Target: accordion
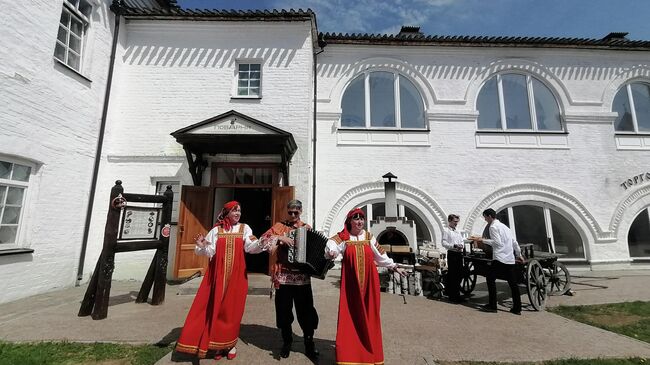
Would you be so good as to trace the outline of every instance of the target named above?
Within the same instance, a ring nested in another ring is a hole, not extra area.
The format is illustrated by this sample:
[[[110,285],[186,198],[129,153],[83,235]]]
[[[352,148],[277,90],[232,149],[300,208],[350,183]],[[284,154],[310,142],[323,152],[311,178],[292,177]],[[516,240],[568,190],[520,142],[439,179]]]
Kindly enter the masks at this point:
[[[291,235],[294,240],[294,246],[289,248],[288,253],[288,261],[293,264],[301,268],[306,273],[315,278],[324,279],[328,270],[334,266],[333,260],[325,258],[325,249],[328,238],[321,233],[303,226],[291,232]]]

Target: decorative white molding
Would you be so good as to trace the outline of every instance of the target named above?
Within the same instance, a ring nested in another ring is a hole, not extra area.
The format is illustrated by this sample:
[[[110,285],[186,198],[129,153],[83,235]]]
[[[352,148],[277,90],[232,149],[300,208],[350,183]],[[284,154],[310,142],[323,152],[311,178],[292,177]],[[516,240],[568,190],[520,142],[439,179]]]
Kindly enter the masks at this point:
[[[621,221],[624,215],[628,210],[629,207],[640,200],[650,195],[650,185],[646,185],[636,190],[631,192],[624,200],[619,203],[613,215],[609,226],[611,231],[615,233],[617,232],[620,226]]]
[[[361,60],[353,64],[338,76],[338,79],[331,89],[327,99],[334,103],[330,107],[340,109],[341,98],[350,81],[356,77],[361,73],[368,70],[387,71],[391,72],[396,71],[410,79],[423,98],[424,104],[424,109],[427,110],[437,104],[464,104],[465,100],[440,100],[436,97],[431,82],[419,71],[410,64],[402,60],[386,57],[374,57]]]
[[[650,135],[635,135],[631,134],[629,135],[615,135],[615,139],[617,150],[650,150]]]
[[[427,120],[430,122],[434,121],[437,122],[449,122],[456,123],[460,122],[465,123],[476,123],[479,115],[478,111],[474,111],[470,112],[427,112]]]
[[[422,219],[430,225],[428,228],[433,235],[434,223],[442,232],[443,222],[446,222],[446,216],[438,204],[425,192],[413,186],[397,181],[396,186],[397,199],[403,201],[408,198],[420,204],[418,208],[432,216],[436,221],[429,221]],[[374,194],[384,194],[384,184],[381,180],[362,184],[354,187],[348,190],[333,204],[322,225],[322,230],[329,233],[335,218],[342,214],[346,214],[342,210],[351,200]]]
[[[579,124],[613,124],[617,116],[617,113],[610,112],[588,113],[574,113],[569,114],[565,114],[564,119],[566,123]]]
[[[482,133],[478,132],[476,135],[476,148],[503,148],[526,149],[569,149],[569,143],[568,134],[559,134],[539,133],[533,134],[527,133],[523,134],[503,132],[505,133]]]
[[[611,81],[604,90],[601,98],[603,105],[611,109],[611,105],[613,104],[613,100],[618,90],[625,84],[633,82],[643,82],[647,83],[650,82],[650,64],[641,64],[630,67],[627,67],[620,71]]]
[[[144,155],[107,155],[107,161],[115,163],[177,163],[182,163],[186,161],[186,156],[176,155],[162,155],[158,156]]]
[[[329,232],[332,225],[334,219],[339,213],[345,204],[354,197],[359,195],[368,194],[374,192],[383,191],[384,182],[378,181],[362,184],[354,187],[345,192],[334,204],[326,217],[322,227],[322,231]]]
[[[575,217],[580,218],[585,225],[589,228],[596,243],[612,243],[616,241],[616,234],[612,230],[604,231],[593,216],[579,200],[573,196],[558,189],[544,185],[531,183],[529,184],[518,184],[501,188],[493,192],[478,203],[471,211],[465,223],[464,228],[466,231],[470,232],[477,219],[482,216],[482,212],[489,207],[493,207],[500,208],[498,202],[509,197],[525,196],[526,200],[536,196],[552,202],[555,201],[562,205],[569,207],[573,212]],[[584,246],[588,246],[587,241]]]
[[[317,120],[320,121],[334,121],[338,122],[341,116],[341,112],[326,112],[320,111],[318,112],[317,113]]]
[[[573,101],[568,90],[564,84],[552,70],[540,63],[525,59],[517,58],[506,58],[497,60],[482,68],[476,75],[474,79],[469,84],[465,94],[465,100],[471,101],[475,110],[479,90],[483,87],[484,82],[496,74],[509,71],[522,72],[533,76],[546,83],[549,88],[559,102],[560,110],[561,114],[565,110],[567,105],[600,105],[600,102],[578,101]]]
[[[427,130],[416,131],[412,130],[375,130],[371,129],[365,130],[349,130],[337,128],[337,145],[368,145],[379,146],[383,145],[390,146],[431,146],[429,138],[431,132]]]

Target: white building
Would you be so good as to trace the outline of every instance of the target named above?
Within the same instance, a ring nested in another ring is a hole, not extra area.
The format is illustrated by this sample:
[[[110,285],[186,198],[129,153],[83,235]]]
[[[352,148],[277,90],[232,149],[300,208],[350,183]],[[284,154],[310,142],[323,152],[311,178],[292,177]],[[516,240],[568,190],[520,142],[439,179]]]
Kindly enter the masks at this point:
[[[317,189],[317,221],[325,231],[340,227],[349,208],[361,205],[382,208],[383,192],[378,177],[388,170],[398,176],[397,199],[420,227],[419,239],[438,241],[449,212],[461,215],[463,228],[470,233],[480,234],[484,225],[481,212],[490,206],[515,230],[519,242],[535,243],[537,248],[564,254],[564,261],[595,265],[642,263],[650,254],[648,209],[650,201],[650,174],[646,163],[650,160],[650,65],[648,61],[648,42],[627,41],[622,34],[613,33],[602,40],[464,37],[426,37],[415,28],[404,27],[398,36],[326,34],[320,38],[327,44],[318,59],[317,149],[332,152],[318,156],[317,183],[328,177],[327,189]],[[342,166],[355,166],[342,174]]]
[[[0,49],[0,104],[2,112],[0,119],[0,303],[62,287],[74,285],[80,257],[92,178],[109,70],[114,19],[109,0],[60,0],[56,1],[5,2],[0,20]]]
[[[0,189],[11,189],[0,213],[12,218],[0,224],[0,278],[0,302],[74,284],[77,273],[87,281],[101,251],[108,196],[114,181],[120,179],[127,192],[154,194],[170,183],[177,194],[168,276],[185,277],[206,265],[192,254],[191,236],[210,227],[222,203],[233,198],[243,203],[243,218],[259,235],[284,213],[284,201],[293,196],[305,202],[304,220],[331,234],[341,229],[347,210],[363,205],[372,217],[385,215],[382,175],[389,171],[398,176],[396,192],[400,215],[414,220],[418,236],[412,247],[424,241],[438,242],[448,214],[461,214],[461,226],[470,233],[482,232],[481,211],[492,206],[515,231],[519,240],[564,254],[563,261],[594,267],[639,267],[650,259],[650,157],[650,42],[628,40],[616,32],[600,40],[532,38],[432,37],[421,35],[415,27],[404,27],[399,35],[365,35],[317,34],[316,15],[308,11],[190,11],[178,9],[174,1],[134,0],[114,4],[112,13],[106,1],[63,1],[50,5],[10,5],[2,44],[8,50],[0,63],[2,101],[8,100],[0,141]],[[61,13],[68,11],[83,21],[81,68],[55,51]],[[117,255],[114,279],[143,279],[153,251]],[[113,64],[105,133],[101,131],[106,85]],[[87,240],[83,234],[92,188],[96,188]],[[114,32],[114,14],[118,14],[119,28],[113,63],[111,49]],[[93,171],[99,135],[102,140],[95,186]],[[28,40],[19,28],[41,29]],[[15,196],[17,189],[25,193],[18,205]],[[39,17],[20,17],[22,13],[43,14]]]

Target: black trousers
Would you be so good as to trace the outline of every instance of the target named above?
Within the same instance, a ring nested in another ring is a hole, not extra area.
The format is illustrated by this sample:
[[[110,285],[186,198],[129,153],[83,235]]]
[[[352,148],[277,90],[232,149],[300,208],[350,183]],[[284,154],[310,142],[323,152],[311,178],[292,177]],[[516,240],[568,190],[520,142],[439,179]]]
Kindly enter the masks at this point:
[[[451,300],[456,300],[460,299],[460,292],[461,274],[463,262],[463,257],[462,253],[454,250],[447,250],[447,263],[448,267],[446,285],[446,292],[448,296]]]
[[[505,278],[509,285],[511,292],[513,303],[513,311],[521,311],[521,302],[520,293],[517,281],[515,266],[515,264],[505,264],[496,260],[492,260],[491,267],[486,278],[489,294],[489,306],[493,308],[497,307],[496,281],[497,277]]]
[[[292,342],[291,327],[294,320],[293,311],[293,307],[295,302],[295,309],[298,322],[303,332],[303,337],[313,337],[314,331],[318,326],[319,318],[313,303],[313,295],[311,285],[280,285],[279,289],[276,290],[275,303],[277,327],[282,330],[283,340],[286,342]]]

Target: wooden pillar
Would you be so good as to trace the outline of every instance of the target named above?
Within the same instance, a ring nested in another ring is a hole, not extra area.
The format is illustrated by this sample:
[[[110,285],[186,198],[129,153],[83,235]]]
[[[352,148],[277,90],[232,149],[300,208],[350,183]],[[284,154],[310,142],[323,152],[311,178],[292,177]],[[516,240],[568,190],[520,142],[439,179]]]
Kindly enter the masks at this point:
[[[102,251],[81,305],[78,316],[86,316],[92,313],[92,319],[101,319],[106,318],[108,309],[112,276],[114,268],[115,248],[116,248],[119,225],[120,212],[123,205],[119,198],[124,191],[121,180],[117,180],[111,191],[104,236],[104,241]]]
[[[171,185],[168,185],[164,194],[165,200],[162,208],[159,237],[162,244],[157,248],[151,263],[136,300],[136,303],[145,303],[153,284],[153,291],[151,305],[157,305],[162,304],[165,298],[166,278],[168,260],[169,238],[169,234],[165,237],[162,232],[163,229],[170,229],[171,216],[173,200],[173,194]]]

